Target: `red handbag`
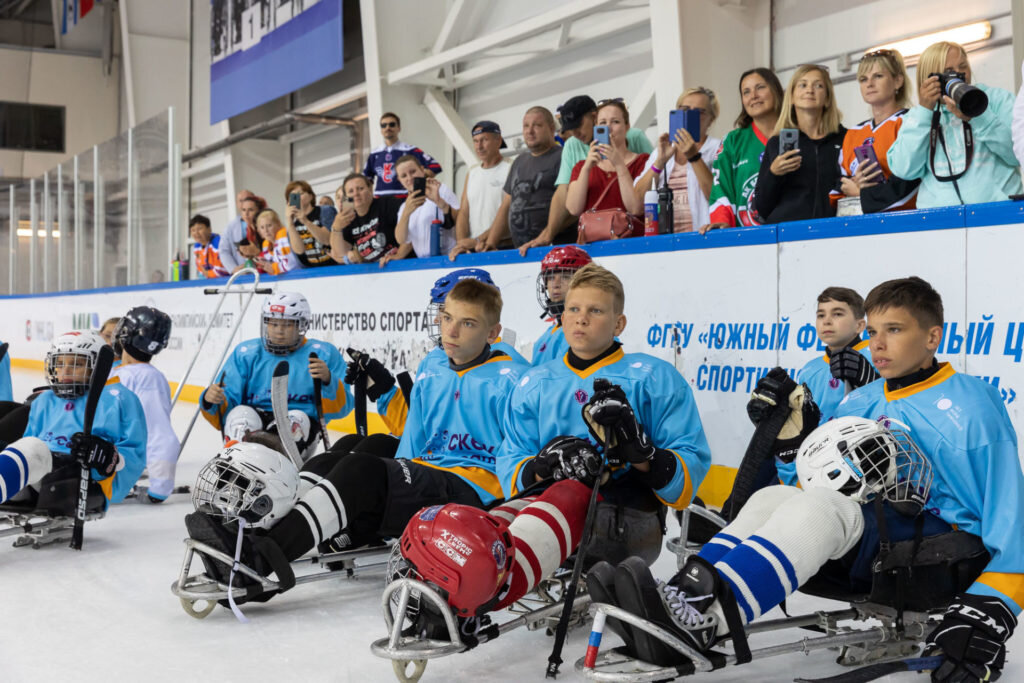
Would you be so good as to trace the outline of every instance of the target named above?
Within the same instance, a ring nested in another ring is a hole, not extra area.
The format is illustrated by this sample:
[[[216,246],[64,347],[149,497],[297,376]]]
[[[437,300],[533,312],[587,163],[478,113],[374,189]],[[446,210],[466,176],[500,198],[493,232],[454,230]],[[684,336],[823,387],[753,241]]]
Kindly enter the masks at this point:
[[[602,201],[613,184],[618,182],[617,178],[607,185],[594,204],[592,208],[584,212],[579,218],[578,225],[577,244],[584,244],[606,240],[630,237],[637,233],[638,229],[642,231],[642,221],[620,208],[597,210],[596,208]]]

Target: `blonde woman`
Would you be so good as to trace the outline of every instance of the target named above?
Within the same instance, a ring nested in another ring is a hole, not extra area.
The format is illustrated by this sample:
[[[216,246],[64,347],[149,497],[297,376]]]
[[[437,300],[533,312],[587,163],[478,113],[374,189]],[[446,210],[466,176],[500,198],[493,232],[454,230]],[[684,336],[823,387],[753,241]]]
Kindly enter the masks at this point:
[[[841,113],[836,104],[833,86],[827,68],[819,65],[804,65],[797,68],[785,92],[780,115],[765,150],[754,195],[754,206],[763,223],[771,223],[827,217],[835,214],[829,198],[830,191],[839,185],[839,155],[846,129],[841,125]],[[780,136],[784,130],[797,130],[797,143],[794,149],[783,152],[780,148]]]
[[[256,217],[257,232],[261,240],[261,253],[254,261],[259,269],[265,273],[277,275],[301,268],[300,262],[292,250],[288,237],[287,230],[283,225],[278,214],[273,209],[263,209]]]
[[[1018,164],[1013,152],[1011,128],[1014,95],[1004,89],[980,84],[973,84],[988,96],[988,107],[983,113],[973,118],[961,112],[952,98],[943,93],[938,77],[930,75],[951,70],[964,74],[966,83],[972,84],[972,70],[964,48],[956,43],[940,42],[927,47],[921,55],[917,69],[918,105],[907,114],[895,143],[888,150],[888,164],[894,174],[905,179],[921,178],[921,184],[916,204],[920,208],[1007,200],[1008,196],[1023,191]],[[933,120],[937,115],[940,134],[933,151],[929,139]],[[972,140],[972,155],[968,163],[967,140]]]
[[[872,116],[846,132],[840,159],[842,174],[840,190],[834,191],[833,195],[842,204],[852,204],[851,214],[913,209],[920,180],[903,180],[892,173],[887,163],[887,151],[896,139],[911,102],[909,97],[910,81],[901,55],[897,50],[883,49],[864,55],[859,63],[857,75],[862,98],[871,108]],[[877,161],[871,160],[863,150],[870,146]]]
[[[673,232],[689,232],[709,222],[709,198],[713,185],[713,180],[711,168],[721,146],[721,139],[708,136],[708,130],[719,115],[719,104],[714,92],[704,87],[696,87],[685,90],[676,101],[676,109],[696,111],[700,112],[700,139],[695,141],[686,129],[680,128],[672,141],[668,133],[661,134],[656,151],[649,157],[643,173],[634,183],[634,194],[642,206],[644,193],[651,189],[653,183],[659,187],[666,183],[673,193]]]

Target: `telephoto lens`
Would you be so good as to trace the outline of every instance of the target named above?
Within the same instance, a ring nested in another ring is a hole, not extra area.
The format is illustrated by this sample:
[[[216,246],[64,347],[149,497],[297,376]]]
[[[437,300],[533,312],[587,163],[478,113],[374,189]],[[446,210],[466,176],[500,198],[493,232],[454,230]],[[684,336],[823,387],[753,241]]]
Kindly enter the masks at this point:
[[[953,99],[957,107],[966,115],[973,118],[982,114],[986,111],[988,104],[988,98],[985,92],[974,86],[967,84],[965,80],[966,76],[965,72],[958,72],[949,68],[946,72],[929,74],[938,77],[943,93]]]

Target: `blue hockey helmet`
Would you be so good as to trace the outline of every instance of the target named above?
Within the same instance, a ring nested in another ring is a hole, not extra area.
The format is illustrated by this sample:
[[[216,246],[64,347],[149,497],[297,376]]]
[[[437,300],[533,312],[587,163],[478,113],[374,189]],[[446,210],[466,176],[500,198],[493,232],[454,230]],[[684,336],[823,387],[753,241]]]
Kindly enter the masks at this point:
[[[500,290],[486,270],[475,268],[465,268],[452,271],[436,280],[430,292],[431,299],[426,311],[426,324],[428,336],[433,344],[439,346],[441,338],[439,314],[442,306],[448,294],[459,281],[466,279],[474,279]]]

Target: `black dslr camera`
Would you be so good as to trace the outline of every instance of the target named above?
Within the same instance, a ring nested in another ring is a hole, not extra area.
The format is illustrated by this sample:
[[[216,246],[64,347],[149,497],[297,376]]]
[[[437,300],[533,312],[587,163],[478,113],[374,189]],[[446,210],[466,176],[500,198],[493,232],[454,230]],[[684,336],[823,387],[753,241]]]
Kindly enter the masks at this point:
[[[984,91],[966,83],[966,74],[950,68],[940,73],[930,73],[929,77],[934,76],[938,77],[942,92],[953,99],[957,107],[966,115],[973,118],[982,114],[986,111],[988,104],[988,98]]]

